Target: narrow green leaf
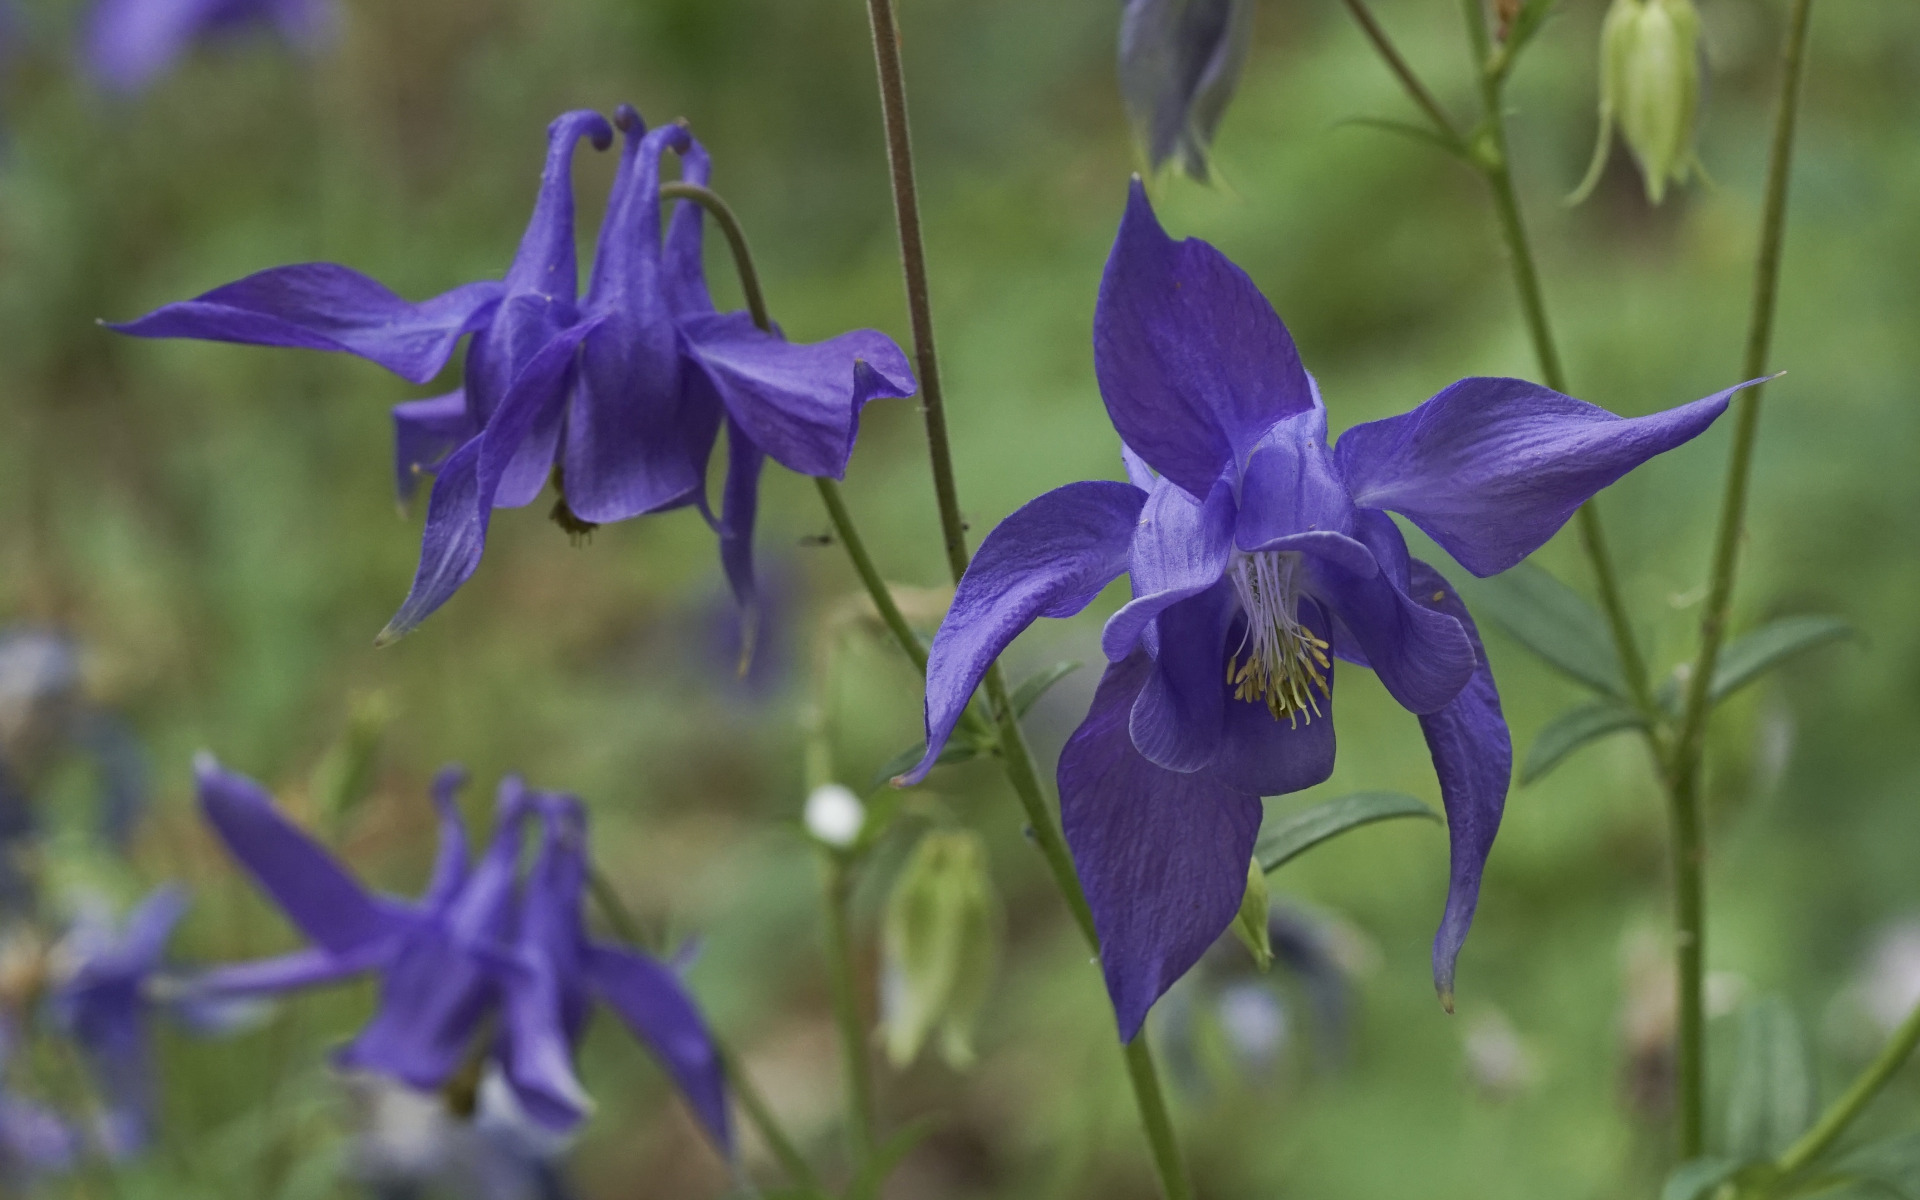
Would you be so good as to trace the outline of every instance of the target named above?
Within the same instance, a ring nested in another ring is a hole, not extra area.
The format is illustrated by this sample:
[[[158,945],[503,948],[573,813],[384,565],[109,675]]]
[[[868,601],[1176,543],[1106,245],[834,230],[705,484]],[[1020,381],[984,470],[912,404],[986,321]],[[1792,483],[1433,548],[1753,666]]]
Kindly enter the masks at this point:
[[[1863,1145],[1841,1155],[1832,1162],[1829,1172],[1866,1186],[1856,1189],[1859,1194],[1890,1195],[1906,1200],[1920,1200],[1920,1133],[1905,1133]]]
[[[1506,572],[1484,580],[1456,579],[1471,608],[1492,618],[1505,631],[1550,664],[1582,684],[1619,699],[1627,699],[1627,691],[1605,620],[1585,599],[1543,569],[1525,562]]]
[[[846,1191],[846,1200],[877,1200],[887,1178],[912,1149],[935,1129],[938,1122],[934,1115],[925,1115],[911,1122],[890,1137],[875,1150],[872,1157]]]
[[[1061,661],[1026,679],[1015,688],[1009,700],[1016,717],[1024,717],[1054,684],[1080,668],[1083,664],[1078,661]]]
[[[1726,1147],[1731,1154],[1744,1160],[1777,1158],[1810,1126],[1815,1114],[1814,1087],[1804,1035],[1792,1009],[1780,997],[1763,996],[1748,1004],[1743,1012],[1738,1051],[1731,1080],[1726,1119]]]
[[[1391,119],[1362,116],[1356,116],[1339,120],[1333,127],[1357,126],[1397,134],[1429,145],[1457,158],[1466,159],[1464,148],[1441,134],[1434,128]]]
[[[1710,691],[1711,699],[1717,703],[1793,655],[1822,644],[1852,636],[1854,631],[1847,622],[1837,617],[1821,615],[1802,615],[1779,619],[1739,639],[1726,648],[1719,661]]]
[[[1255,857],[1263,871],[1270,873],[1307,850],[1344,832],[1373,822],[1406,817],[1419,817],[1439,821],[1439,815],[1420,800],[1403,794],[1390,792],[1361,792],[1340,797],[1292,814],[1277,822],[1256,846]]]
[[[1573,752],[1585,744],[1622,730],[1643,727],[1645,723],[1639,713],[1613,700],[1601,700],[1565,712],[1545,726],[1536,737],[1529,750],[1520,774],[1521,784],[1529,784],[1544,776]]]
[[[1727,1182],[1740,1172],[1743,1164],[1730,1159],[1711,1157],[1692,1160],[1682,1164],[1670,1174],[1661,1193],[1661,1200],[1701,1200],[1722,1184]]]
[[[876,791],[889,786],[892,779],[916,765],[924,755],[926,747],[924,741],[895,754],[876,771],[869,785],[869,791]],[[981,748],[956,736],[949,741],[936,761],[936,765],[949,765],[970,760],[979,754]]]

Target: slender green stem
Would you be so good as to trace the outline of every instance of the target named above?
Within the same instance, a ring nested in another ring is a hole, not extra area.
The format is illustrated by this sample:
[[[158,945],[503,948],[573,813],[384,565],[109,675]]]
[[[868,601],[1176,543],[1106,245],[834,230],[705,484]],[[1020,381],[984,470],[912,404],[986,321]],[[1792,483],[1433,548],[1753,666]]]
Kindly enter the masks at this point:
[[[1897,1030],[1882,1051],[1862,1072],[1844,1094],[1833,1102],[1814,1125],[1778,1159],[1776,1165],[1782,1176],[1796,1172],[1813,1163],[1840,1137],[1871,1100],[1906,1062],[1920,1043],[1920,1006],[1916,1006]]]
[[[1675,837],[1674,854],[1679,921],[1677,943],[1682,1007],[1678,1066],[1681,1104],[1680,1152],[1683,1158],[1696,1157],[1704,1147],[1704,1023],[1701,976],[1704,969],[1704,845],[1701,835],[1700,790],[1705,731],[1711,708],[1710,686],[1724,638],[1737,568],[1762,389],[1754,386],[1737,398],[1733,448],[1714,551],[1699,650],[1688,677],[1686,697],[1668,768]],[[1756,378],[1766,371],[1777,298],[1799,90],[1804,68],[1811,0],[1794,0],[1785,49],[1781,91],[1772,141],[1745,369],[1746,378]]]
[[[839,540],[875,604],[881,618],[918,669],[925,671],[926,651],[895,602],[855,526],[835,480],[818,476],[815,481]],[[663,185],[659,192],[664,199],[684,199],[699,204],[714,217],[728,242],[749,312],[758,327],[771,332],[773,327],[745,232],[732,209],[719,194],[703,186],[677,182]]]
[[[1345,0],[1347,7],[1373,46],[1413,101],[1427,116],[1439,134],[1451,145],[1459,146],[1463,140],[1450,117],[1399,51],[1364,0]]]
[[[916,188],[900,40],[892,0],[867,0],[876,60],[904,277],[934,486],[949,569],[956,584],[965,573],[969,558],[964,520],[960,510],[937,362],[924,245]],[[1090,947],[1098,952],[1098,940],[1081,886],[1008,698],[1003,674],[996,663],[985,680],[988,700],[998,726],[1001,758],[1054,880]],[[1129,1074],[1164,1195],[1170,1200],[1189,1200],[1191,1194],[1171,1122],[1155,1076],[1144,1033],[1128,1046]]]
[[[893,196],[918,379],[919,395],[928,444],[945,551],[951,575],[956,584],[964,573],[969,559],[964,520],[959,505],[936,350],[926,261],[908,116],[900,38],[892,0],[867,0],[879,80]]]
[[[819,1178],[748,1075],[740,1058],[717,1034],[710,1034],[726,1075],[731,1092],[792,1183],[804,1188],[819,1189]],[[590,865],[588,876],[589,891],[618,941],[643,949],[648,944],[638,925],[610,881],[596,865]]]
[[[825,854],[826,936],[834,1015],[839,1034],[845,1076],[848,1135],[852,1162],[856,1176],[864,1170],[874,1152],[874,1113],[867,1027],[861,1012],[851,933],[851,897],[853,876],[849,864],[840,854]]]

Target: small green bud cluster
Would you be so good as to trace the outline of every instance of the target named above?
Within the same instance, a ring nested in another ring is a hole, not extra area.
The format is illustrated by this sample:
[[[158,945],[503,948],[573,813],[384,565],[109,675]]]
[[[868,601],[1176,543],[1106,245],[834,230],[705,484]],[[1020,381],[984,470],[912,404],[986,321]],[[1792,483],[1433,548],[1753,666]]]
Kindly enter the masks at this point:
[[[1000,908],[989,877],[986,847],[976,834],[958,830],[935,830],[922,837],[888,899],[883,919],[882,1027],[887,1056],[897,1069],[911,1064],[935,1027],[939,1027],[941,1056],[955,1069],[967,1069],[973,1062],[972,1028],[987,996],[1000,953]]]
[[[1660,204],[1669,183],[1684,184],[1699,167],[1694,145],[1702,88],[1702,55],[1699,18],[1691,0],[1614,0],[1601,30],[1599,136],[1589,171],[1569,200],[1576,204],[1592,192],[1605,166],[1615,126],[1640,167],[1650,202]]]

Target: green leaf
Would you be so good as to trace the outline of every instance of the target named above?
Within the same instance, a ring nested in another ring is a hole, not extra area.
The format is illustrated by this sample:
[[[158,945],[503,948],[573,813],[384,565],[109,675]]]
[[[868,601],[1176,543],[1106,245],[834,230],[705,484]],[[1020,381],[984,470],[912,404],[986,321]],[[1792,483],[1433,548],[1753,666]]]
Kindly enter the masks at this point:
[[[911,1122],[881,1144],[847,1190],[845,1200],[877,1200],[887,1178],[912,1149],[934,1130],[938,1122],[934,1115],[925,1115]]]
[[[1833,1161],[1829,1170],[1833,1174],[1868,1186],[1854,1190],[1857,1195],[1897,1196],[1905,1200],[1920,1200],[1920,1133],[1906,1133],[1866,1144],[1843,1154]]]
[[[1661,1192],[1661,1200],[1701,1200],[1722,1184],[1728,1182],[1741,1171],[1743,1164],[1730,1159],[1712,1157],[1692,1160],[1682,1164],[1670,1174]]]
[[[1355,126],[1374,129],[1399,135],[1425,143],[1457,158],[1466,159],[1466,155],[1463,147],[1431,127],[1391,119],[1356,116],[1339,120],[1333,127]]]
[[[925,742],[923,741],[894,755],[876,771],[869,785],[869,791],[877,791],[890,786],[892,779],[916,765],[925,754]],[[959,737],[951,738],[936,761],[936,765],[941,766],[964,762],[978,756],[980,747]]]
[[[1645,722],[1638,712],[1612,700],[1601,700],[1565,712],[1545,726],[1536,737],[1529,750],[1520,774],[1521,784],[1529,784],[1544,776],[1578,748],[1592,741],[1623,730],[1644,727]]]
[[[1710,691],[1711,698],[1716,704],[1795,654],[1825,643],[1851,637],[1854,631],[1847,622],[1837,617],[1821,615],[1802,615],[1779,619],[1739,639],[1728,646],[1720,657]]]
[[[1361,792],[1340,797],[1292,814],[1277,822],[1256,847],[1255,858],[1264,872],[1270,873],[1312,847],[1350,830],[1373,822],[1406,817],[1419,817],[1439,821],[1439,815],[1418,799],[1395,792]]]
[[[1776,1159],[1810,1126],[1815,1114],[1814,1087],[1804,1035],[1792,1009],[1780,997],[1764,996],[1748,1004],[1743,1012],[1738,1050],[1731,1080],[1726,1119],[1726,1145],[1729,1152],[1742,1160]]]
[[[1239,910],[1231,929],[1251,955],[1258,970],[1263,973],[1270,970],[1274,958],[1271,944],[1270,907],[1271,903],[1266,874],[1257,857],[1250,860],[1247,887]]]
[[[1609,630],[1602,615],[1579,595],[1543,569],[1525,562],[1508,571],[1485,580],[1458,580],[1470,606],[1490,617],[1505,631],[1551,665],[1577,681],[1604,694],[1623,700],[1629,698]]]
[[[1080,661],[1061,661],[1026,679],[1015,688],[1010,698],[1010,703],[1016,717],[1024,717],[1053,685],[1083,666]]]

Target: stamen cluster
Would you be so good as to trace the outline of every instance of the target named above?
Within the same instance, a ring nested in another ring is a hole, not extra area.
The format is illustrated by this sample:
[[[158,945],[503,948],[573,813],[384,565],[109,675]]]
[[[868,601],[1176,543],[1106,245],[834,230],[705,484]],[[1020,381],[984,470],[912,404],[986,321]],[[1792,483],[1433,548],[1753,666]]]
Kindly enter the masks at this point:
[[[1301,568],[1302,556],[1295,552],[1236,553],[1227,573],[1248,622],[1241,645],[1227,658],[1227,680],[1238,700],[1263,702],[1275,720],[1285,719],[1295,728],[1303,715],[1308,722],[1321,713],[1314,691],[1330,696],[1324,672],[1330,667],[1329,644],[1297,620],[1298,588],[1295,575]]]

